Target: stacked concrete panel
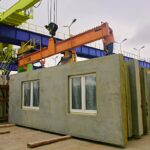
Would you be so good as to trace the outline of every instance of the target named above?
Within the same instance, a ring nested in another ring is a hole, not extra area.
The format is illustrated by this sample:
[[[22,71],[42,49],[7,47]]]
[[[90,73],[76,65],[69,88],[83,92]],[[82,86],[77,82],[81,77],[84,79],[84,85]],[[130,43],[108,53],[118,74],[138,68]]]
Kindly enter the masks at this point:
[[[147,80],[146,83],[147,83],[146,86],[146,93],[148,101],[148,132],[150,135],[150,70],[147,70],[147,74],[146,79]]]
[[[143,114],[142,112],[143,116],[142,115],[143,119],[143,131],[145,135],[148,131],[148,114],[147,116],[148,111],[147,113],[148,102],[146,94],[146,90],[145,92],[146,88],[146,83],[145,85],[146,78],[145,80],[146,74],[146,70],[144,68],[140,68],[140,72],[141,84],[141,91],[142,105],[142,110]]]
[[[141,104],[142,106],[141,97],[141,91],[140,78],[140,74],[139,65],[137,60],[133,60],[133,61],[128,62],[129,80],[130,84],[131,98],[131,105],[132,121],[132,136],[137,137],[135,138],[139,138],[142,134],[143,136],[143,122],[142,113],[142,109]]]
[[[126,87],[125,85],[126,89],[126,97],[127,105],[126,103],[127,111],[127,118],[128,132],[128,138],[131,138],[132,136],[132,116],[131,101],[131,91],[130,86],[129,75],[129,71],[128,67],[129,67],[128,63],[125,63],[125,75]]]
[[[142,89],[141,87],[142,101],[143,117],[143,124],[144,134],[146,134],[150,133],[150,74],[148,69],[141,68],[140,75],[141,73],[141,83]]]
[[[9,121],[16,124],[24,126],[58,133],[65,134],[69,134],[73,136],[117,145],[125,146],[127,142],[127,128],[126,103],[125,77],[123,56],[119,55],[114,55],[101,58],[93,59],[86,61],[68,64],[61,66],[53,67],[30,72],[21,73],[16,75],[12,75],[10,82],[10,98]],[[69,77],[76,75],[88,74],[91,73],[96,73],[96,94],[97,112],[95,115],[87,114],[82,114],[70,113],[69,108]],[[35,80],[36,79],[40,79],[40,103],[39,110],[27,109],[22,109],[22,82],[25,81]],[[137,133],[142,134],[141,127]],[[139,124],[139,120],[135,122]]]

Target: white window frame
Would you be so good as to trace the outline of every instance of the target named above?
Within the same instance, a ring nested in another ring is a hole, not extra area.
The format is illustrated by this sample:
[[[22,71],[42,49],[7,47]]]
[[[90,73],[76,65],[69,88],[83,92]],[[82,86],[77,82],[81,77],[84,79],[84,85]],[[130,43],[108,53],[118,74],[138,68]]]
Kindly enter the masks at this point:
[[[33,82],[36,81],[41,82],[38,80],[34,80],[30,81],[26,81],[22,82],[22,108],[24,109],[28,109],[26,110],[31,109],[39,110],[39,105],[38,107],[34,106],[33,105]],[[31,87],[30,92],[30,106],[24,106],[24,83],[30,83],[30,89]]]
[[[69,92],[70,106],[70,112],[73,113],[84,113],[95,114],[97,113],[97,109],[95,110],[87,110],[86,107],[86,101],[85,86],[85,77],[88,76],[92,76],[96,78],[96,73],[91,73],[93,74],[78,75],[74,76],[70,76],[69,81]],[[72,80],[73,78],[77,78],[80,77],[81,79],[81,102],[82,108],[80,109],[72,109]]]

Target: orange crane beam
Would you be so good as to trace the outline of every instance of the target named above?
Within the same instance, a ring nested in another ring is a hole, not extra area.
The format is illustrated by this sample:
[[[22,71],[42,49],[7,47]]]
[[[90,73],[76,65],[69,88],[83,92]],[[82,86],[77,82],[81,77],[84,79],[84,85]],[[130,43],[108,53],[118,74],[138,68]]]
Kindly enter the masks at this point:
[[[48,48],[44,48],[38,51],[25,56],[20,57],[18,61],[18,67],[25,66],[28,64],[33,63],[37,61],[54,55],[65,51],[71,49],[78,47],[85,44],[93,42],[100,39],[103,39],[104,37],[109,35],[109,28],[108,23],[105,23],[97,27],[87,31],[79,34],[63,41],[56,43],[54,38],[50,38],[48,46]]]

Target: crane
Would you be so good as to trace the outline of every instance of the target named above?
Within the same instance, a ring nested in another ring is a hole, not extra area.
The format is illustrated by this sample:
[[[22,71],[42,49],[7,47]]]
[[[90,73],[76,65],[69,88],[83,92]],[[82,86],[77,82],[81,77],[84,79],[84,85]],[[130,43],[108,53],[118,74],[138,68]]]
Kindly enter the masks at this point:
[[[41,49],[37,51],[30,54],[28,54],[24,55],[19,58],[18,59],[18,65],[19,67],[23,67],[26,71],[28,63],[29,64],[32,64],[38,61],[54,55],[59,53],[63,53],[64,52],[75,48],[88,43],[93,42],[97,40],[102,39],[106,37],[110,34],[109,32],[109,28],[108,23],[103,23],[103,24],[87,31],[79,34],[75,36],[69,38],[63,41],[57,42],[57,44],[54,37],[50,37],[48,47],[44,48]]]
[[[9,25],[14,26],[18,26],[25,22],[29,19],[33,18],[32,8],[35,4],[39,2],[41,3],[41,0],[19,0],[19,1],[15,3],[15,4],[5,11],[4,12],[0,12],[0,23]],[[13,49],[12,45],[5,43],[0,43],[0,51],[1,55],[0,60],[0,69],[4,70],[3,71],[3,74],[9,76],[10,71],[9,69],[9,65],[15,63],[13,56]],[[9,80],[9,77],[8,78]]]
[[[33,18],[32,11],[28,9],[32,9],[30,8],[32,7],[37,3],[41,1],[42,0],[20,0],[12,6],[7,10],[6,11],[1,13],[0,16],[0,23],[6,24],[14,26],[18,26],[25,22],[29,19]]]

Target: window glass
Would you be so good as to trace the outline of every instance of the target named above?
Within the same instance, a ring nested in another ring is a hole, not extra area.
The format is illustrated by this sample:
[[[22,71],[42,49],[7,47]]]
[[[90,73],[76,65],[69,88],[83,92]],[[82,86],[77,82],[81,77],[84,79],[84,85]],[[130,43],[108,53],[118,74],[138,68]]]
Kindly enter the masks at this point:
[[[34,80],[36,81],[29,81],[23,82],[23,87],[22,85],[23,89],[22,88],[23,92],[23,107],[29,107],[34,108],[35,106],[35,108],[39,107],[39,100],[40,102],[39,95],[40,89],[39,80]]]
[[[33,83],[33,107],[38,107],[39,105],[39,81],[35,81],[31,82]]]
[[[94,76],[85,76],[85,90],[86,104],[86,110],[96,110],[96,77]]]
[[[24,106],[30,106],[31,90],[30,82],[24,82],[23,86],[24,88]]]
[[[81,77],[75,77],[77,78],[72,78],[72,109],[81,109],[82,108],[81,95]]]

